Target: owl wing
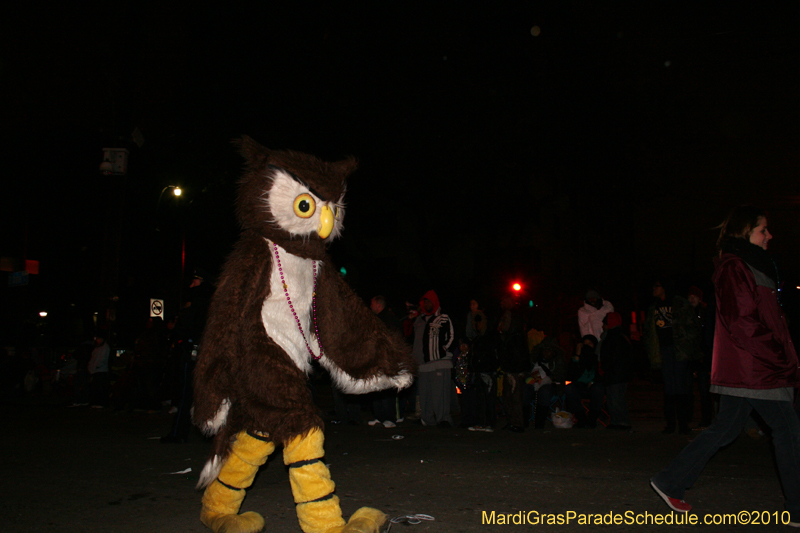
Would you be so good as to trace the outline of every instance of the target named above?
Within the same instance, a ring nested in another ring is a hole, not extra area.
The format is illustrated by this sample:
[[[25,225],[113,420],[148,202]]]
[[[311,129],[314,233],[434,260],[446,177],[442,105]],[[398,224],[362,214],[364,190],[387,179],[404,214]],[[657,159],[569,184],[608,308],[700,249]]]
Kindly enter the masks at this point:
[[[248,337],[252,336],[252,330],[259,330],[250,323],[260,320],[261,306],[268,290],[268,280],[271,264],[271,256],[263,238],[253,235],[241,238],[224,265],[220,280],[211,302],[194,375],[194,421],[206,434],[215,434],[225,422],[230,405],[236,401],[237,363]]]
[[[400,389],[410,386],[416,369],[416,364],[407,345],[399,334],[391,331],[381,321],[348,286],[327,260],[322,266],[317,287],[317,317],[321,341],[324,352],[320,362],[330,373],[337,386],[346,393],[365,393],[394,387]]]

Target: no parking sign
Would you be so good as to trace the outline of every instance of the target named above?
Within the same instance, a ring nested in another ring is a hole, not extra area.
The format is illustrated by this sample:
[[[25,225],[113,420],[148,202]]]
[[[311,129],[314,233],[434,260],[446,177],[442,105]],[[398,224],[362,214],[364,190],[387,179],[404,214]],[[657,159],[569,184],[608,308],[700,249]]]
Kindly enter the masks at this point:
[[[150,317],[163,317],[164,313],[164,301],[160,299],[150,299]]]

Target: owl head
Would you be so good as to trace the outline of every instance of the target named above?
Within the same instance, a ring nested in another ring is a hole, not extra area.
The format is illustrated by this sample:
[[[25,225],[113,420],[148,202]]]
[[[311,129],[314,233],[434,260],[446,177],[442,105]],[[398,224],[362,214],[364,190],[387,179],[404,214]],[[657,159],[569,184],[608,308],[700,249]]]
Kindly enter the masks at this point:
[[[246,161],[246,169],[240,181],[237,202],[237,215],[244,230],[254,231],[278,244],[289,252],[306,258],[321,259],[325,252],[326,245],[340,235],[343,226],[345,182],[347,178],[357,167],[356,159],[350,158],[336,162],[324,162],[311,155],[292,151],[272,150],[265,148],[246,135],[235,142]]]

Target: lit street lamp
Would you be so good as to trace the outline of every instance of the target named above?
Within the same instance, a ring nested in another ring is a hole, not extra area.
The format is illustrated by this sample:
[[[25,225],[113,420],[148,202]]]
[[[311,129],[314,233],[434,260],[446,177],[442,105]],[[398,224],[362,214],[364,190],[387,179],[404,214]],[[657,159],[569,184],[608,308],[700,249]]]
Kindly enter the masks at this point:
[[[171,189],[174,196],[176,197],[180,197],[183,191],[179,186],[171,185],[166,185],[162,190],[159,197],[156,208],[157,210],[162,198],[165,191]]]
[[[179,309],[182,304],[182,298],[183,284],[185,276],[186,241],[185,236],[185,226],[183,222],[181,222],[181,263],[179,293]],[[178,198],[182,195],[183,191],[179,186],[173,185],[167,185],[161,190],[156,207],[156,211],[157,211],[164,193],[168,190],[171,190],[173,195]],[[156,229],[158,232],[158,227]]]

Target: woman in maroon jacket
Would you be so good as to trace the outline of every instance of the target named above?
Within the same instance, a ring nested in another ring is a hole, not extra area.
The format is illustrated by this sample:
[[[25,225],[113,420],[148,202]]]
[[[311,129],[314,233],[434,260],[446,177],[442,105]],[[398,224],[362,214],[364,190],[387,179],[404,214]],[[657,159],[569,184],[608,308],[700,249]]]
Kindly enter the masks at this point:
[[[737,438],[752,410],[756,411],[771,428],[778,468],[785,498],[784,523],[800,528],[800,420],[793,409],[794,390],[798,385],[798,360],[778,298],[779,287],[777,269],[766,251],[772,236],[769,232],[765,212],[751,206],[736,208],[723,224],[718,244],[719,256],[716,260],[714,278],[718,305],[711,376],[712,392],[720,393],[720,411],[713,424],[689,444],[671,464],[651,479],[651,486],[674,511],[688,512],[692,507],[683,500],[685,490],[691,487],[713,455],[721,448]]]

